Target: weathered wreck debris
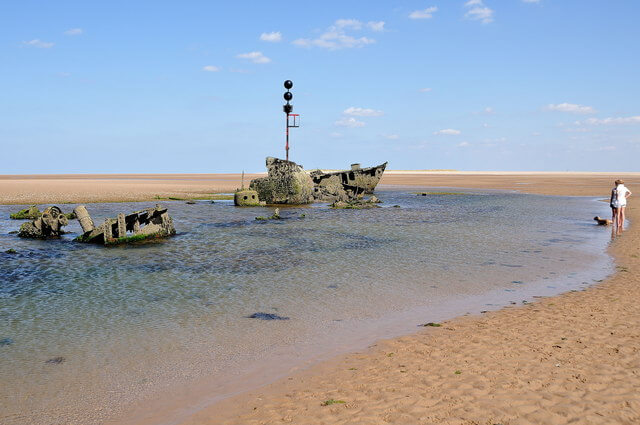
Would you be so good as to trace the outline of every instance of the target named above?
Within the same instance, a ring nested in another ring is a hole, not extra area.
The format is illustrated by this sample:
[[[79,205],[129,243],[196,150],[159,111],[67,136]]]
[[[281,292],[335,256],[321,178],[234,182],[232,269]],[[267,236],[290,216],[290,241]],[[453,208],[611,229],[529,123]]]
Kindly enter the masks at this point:
[[[303,167],[293,162],[279,159],[271,157],[267,157],[266,164],[268,171],[267,177],[252,180],[250,184],[250,188],[256,191],[260,200],[264,201],[268,204],[308,204],[314,200],[313,193],[314,184],[309,174],[304,171]]]
[[[16,213],[10,214],[11,219],[23,220],[27,219],[34,220],[40,217],[42,213],[39,210],[36,205],[33,205],[28,208],[21,210]]]
[[[10,214],[10,219],[25,220],[29,219],[34,220],[40,217],[43,214],[39,210],[36,205],[33,205],[28,208],[21,210],[16,213]],[[63,214],[69,221],[76,218],[74,213],[72,211],[71,213]]]
[[[238,189],[234,194],[234,205],[239,206],[260,206],[260,201],[259,196],[257,191],[252,189]]]
[[[168,237],[176,234],[172,219],[166,209],[157,204],[156,207],[134,212],[126,215],[122,213],[118,214],[117,218],[107,218],[101,226],[96,227],[88,212],[84,206],[77,206],[74,211],[84,233],[75,240],[82,242],[97,243],[108,245],[135,242],[147,239]]]
[[[373,192],[386,168],[387,162],[377,166],[365,168],[361,168],[359,164],[352,164],[351,170],[346,170],[326,173],[320,170],[313,170],[310,174],[314,184],[314,199],[320,201],[347,201],[355,199],[364,194],[369,194]]]
[[[382,202],[376,197],[372,196],[368,199],[362,198],[354,199],[347,201],[337,200],[329,206],[334,209],[364,209],[377,208],[381,207],[377,204]]]
[[[68,219],[57,206],[53,206],[45,209],[40,217],[30,222],[23,223],[20,228],[18,236],[24,238],[32,238],[41,239],[58,238],[63,232],[62,227],[68,225]]]
[[[254,219],[261,221],[268,220],[279,220],[283,218],[280,216],[280,212],[279,208],[275,208],[273,215],[269,217],[259,216]]]

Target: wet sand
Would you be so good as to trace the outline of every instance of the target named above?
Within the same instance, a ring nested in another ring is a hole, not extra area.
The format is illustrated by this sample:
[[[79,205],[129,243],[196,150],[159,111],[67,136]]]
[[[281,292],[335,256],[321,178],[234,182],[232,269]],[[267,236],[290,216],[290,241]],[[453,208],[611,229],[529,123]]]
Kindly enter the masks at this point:
[[[185,424],[374,424],[383,423],[406,424],[633,424],[640,423],[640,308],[637,301],[640,297],[640,234],[636,224],[614,240],[610,249],[619,270],[610,279],[584,291],[574,292],[477,316],[462,317],[444,323],[439,327],[424,327],[413,335],[380,342],[366,351],[344,355],[301,371],[291,371],[290,375],[265,387],[221,401],[193,415]],[[21,203],[107,200],[152,199],[157,195],[185,197],[235,189],[239,175],[157,176],[113,176],[26,178],[0,177],[0,203]],[[508,189],[545,194],[607,196],[614,178],[622,177],[636,194],[629,202],[628,217],[634,223],[640,220],[640,174],[550,173],[505,174],[501,173],[392,173],[385,174],[382,184],[399,185]],[[118,192],[106,182],[115,182],[122,191]]]

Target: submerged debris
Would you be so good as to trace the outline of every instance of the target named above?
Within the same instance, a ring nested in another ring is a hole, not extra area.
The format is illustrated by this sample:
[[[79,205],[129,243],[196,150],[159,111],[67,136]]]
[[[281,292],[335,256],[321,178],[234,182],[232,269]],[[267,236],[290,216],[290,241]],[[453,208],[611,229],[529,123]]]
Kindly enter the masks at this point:
[[[376,204],[381,202],[377,197],[373,196],[368,199],[362,198],[351,200],[346,202],[339,200],[330,205],[331,208],[336,209],[362,209],[379,208],[380,206]]]
[[[149,208],[131,213],[126,215],[122,213],[118,214],[117,218],[107,218],[101,226],[95,227],[94,223],[85,207],[81,205],[76,207],[74,211],[83,230],[84,234],[74,240],[81,242],[97,243],[108,245],[136,242],[148,239],[163,238],[176,234],[173,222],[166,209],[157,204],[155,208]]]
[[[62,356],[58,356],[49,359],[45,361],[45,363],[50,364],[61,364],[65,362],[66,360],[66,358]]]
[[[252,314],[248,316],[245,316],[248,318],[264,320],[289,320],[289,317],[285,317],[272,313],[257,312]]]
[[[280,212],[279,208],[276,208],[274,211],[273,215],[269,217],[259,216],[254,219],[258,220],[262,220],[260,221],[269,220],[279,220],[283,217],[280,216]]]
[[[69,223],[67,218],[58,207],[53,206],[45,209],[39,218],[37,218],[31,222],[27,222],[22,224],[19,231],[18,236],[24,238],[46,239],[53,238],[58,238],[65,232],[61,229]]]

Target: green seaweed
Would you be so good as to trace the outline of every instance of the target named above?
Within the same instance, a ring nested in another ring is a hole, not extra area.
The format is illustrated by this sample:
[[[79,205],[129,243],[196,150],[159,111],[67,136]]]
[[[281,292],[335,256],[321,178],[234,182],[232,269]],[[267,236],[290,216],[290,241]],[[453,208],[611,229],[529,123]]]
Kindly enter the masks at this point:
[[[35,205],[30,207],[22,210],[16,213],[10,214],[10,219],[23,220],[27,220],[29,219],[34,220],[40,217],[42,214]]]
[[[439,323],[430,322],[426,323],[419,326],[428,327],[439,327],[443,326]]]
[[[453,373],[458,375],[463,373],[461,372],[463,371],[458,370],[457,370]]]
[[[327,406],[335,404],[345,404],[346,402],[342,400],[329,399],[320,404],[323,406]]]
[[[11,248],[7,250],[6,249],[5,253],[10,254],[15,254],[18,252],[15,249]]]

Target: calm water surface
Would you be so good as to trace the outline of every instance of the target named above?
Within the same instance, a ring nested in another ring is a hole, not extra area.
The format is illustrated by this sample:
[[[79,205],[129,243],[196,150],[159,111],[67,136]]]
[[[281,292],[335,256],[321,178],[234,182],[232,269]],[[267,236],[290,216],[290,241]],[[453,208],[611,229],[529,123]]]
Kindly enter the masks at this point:
[[[212,383],[233,378],[242,383],[245,372],[280,358],[294,366],[319,355],[332,353],[379,338],[413,331],[418,323],[492,309],[536,295],[548,295],[580,288],[604,278],[613,268],[605,250],[609,235],[606,229],[593,225],[593,215],[607,216],[607,205],[590,198],[564,198],[496,192],[469,192],[464,195],[416,196],[410,189],[379,191],[383,208],[368,210],[331,210],[322,205],[303,208],[282,208],[280,221],[255,221],[256,215],[271,216],[270,208],[234,208],[231,202],[166,203],[179,235],[159,243],[108,248],[71,242],[81,229],[74,220],[62,240],[44,241],[21,240],[11,233],[22,222],[7,219],[18,206],[0,206],[0,424],[96,424],[123,413],[144,399],[163,398],[170,389],[198,382]],[[154,203],[88,204],[95,223],[121,212],[138,210]],[[246,317],[257,312],[274,314],[289,320],[263,321]],[[288,365],[273,368],[274,373],[286,373]],[[63,211],[71,211],[75,205],[63,205]],[[18,254],[4,253],[12,247]]]

